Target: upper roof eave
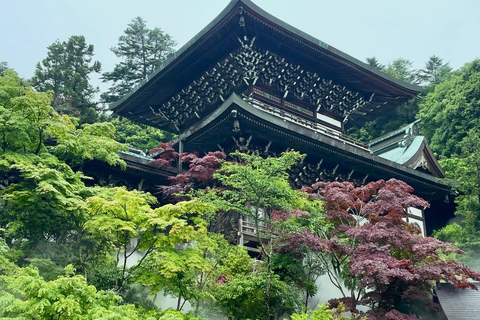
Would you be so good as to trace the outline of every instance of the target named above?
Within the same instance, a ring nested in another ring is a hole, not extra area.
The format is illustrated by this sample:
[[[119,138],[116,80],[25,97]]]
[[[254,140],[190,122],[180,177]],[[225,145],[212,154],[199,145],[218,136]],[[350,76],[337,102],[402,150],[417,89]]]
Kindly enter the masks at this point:
[[[359,60],[312,36],[285,22],[272,15],[253,3],[251,0],[233,0],[230,2],[241,3],[245,5],[267,20],[268,20],[274,23],[279,27],[284,29],[289,32],[296,35],[301,38],[310,42],[314,45],[322,48],[344,59],[349,62],[374,74],[409,90],[419,92],[423,89],[421,86],[406,83],[387,74]]]
[[[417,94],[423,89],[419,86],[406,83],[400,80],[394,78],[343,52],[308,34],[275,17],[262,9],[249,0],[231,0],[224,10],[189,41],[173,54],[153,72],[150,74],[129,92],[119,100],[110,104],[109,107],[113,112],[118,112],[126,106],[128,101],[135,97],[142,91],[152,85],[173,64],[190,50],[206,35],[221,23],[234,9],[238,9],[242,5],[251,10],[257,15],[270,22],[280,28],[317,47],[327,51],[332,54],[342,59],[352,67],[368,73],[372,76],[376,77],[412,92],[412,96]]]

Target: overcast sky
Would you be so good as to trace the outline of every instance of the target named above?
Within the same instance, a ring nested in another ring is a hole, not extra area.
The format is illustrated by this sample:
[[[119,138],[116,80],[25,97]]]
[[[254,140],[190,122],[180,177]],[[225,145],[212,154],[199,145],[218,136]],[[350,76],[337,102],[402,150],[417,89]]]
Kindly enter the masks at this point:
[[[421,68],[430,55],[436,54],[456,68],[480,56],[480,0],[459,0],[455,1],[439,0],[338,0],[332,1],[310,0],[253,0],[257,5],[278,18],[360,60],[373,56],[385,64],[400,56],[412,60],[416,68]],[[101,62],[103,71],[111,71],[118,60],[109,48],[115,45],[129,22],[136,16],[146,19],[149,27],[158,26],[173,37],[178,43],[177,48],[183,45],[219,14],[227,4],[229,0],[184,0],[166,1],[114,0],[0,0],[1,15],[0,22],[0,61],[5,61],[23,77],[30,78],[33,74],[36,63],[46,56],[48,46],[56,40],[66,40],[72,35],[85,35],[87,42],[95,45],[96,59]]]

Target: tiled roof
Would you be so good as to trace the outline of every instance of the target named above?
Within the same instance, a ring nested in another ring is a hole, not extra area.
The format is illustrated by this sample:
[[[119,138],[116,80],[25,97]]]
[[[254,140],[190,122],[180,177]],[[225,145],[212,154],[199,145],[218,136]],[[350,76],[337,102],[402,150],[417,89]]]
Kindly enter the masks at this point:
[[[442,283],[436,286],[436,292],[443,310],[448,319],[449,320],[476,320],[480,319],[480,291],[471,289],[457,289],[448,283]],[[474,284],[480,289],[480,281]]]

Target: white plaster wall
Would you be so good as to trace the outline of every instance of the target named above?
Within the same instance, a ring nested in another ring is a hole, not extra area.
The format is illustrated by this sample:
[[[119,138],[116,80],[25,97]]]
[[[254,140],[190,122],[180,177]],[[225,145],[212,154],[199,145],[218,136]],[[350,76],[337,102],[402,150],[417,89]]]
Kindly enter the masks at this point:
[[[309,308],[316,308],[318,305],[323,304],[334,298],[341,298],[342,294],[340,290],[332,284],[329,279],[328,275],[322,275],[317,279],[316,283],[318,290],[316,295],[310,299],[309,304]]]

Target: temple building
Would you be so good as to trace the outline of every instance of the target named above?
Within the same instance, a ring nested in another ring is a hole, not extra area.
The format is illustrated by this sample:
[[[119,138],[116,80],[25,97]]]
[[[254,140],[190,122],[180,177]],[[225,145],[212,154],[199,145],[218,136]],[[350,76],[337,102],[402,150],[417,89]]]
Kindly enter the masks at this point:
[[[266,12],[248,0],[232,0],[217,17],[126,96],[111,106],[114,113],[145,124],[175,133],[174,145],[179,152],[196,151],[200,153],[219,150],[229,153],[235,150],[267,156],[274,156],[286,150],[294,149],[308,155],[291,173],[291,182],[294,187],[308,186],[318,181],[350,181],[360,185],[376,180],[394,178],[402,180],[414,187],[415,193],[432,203],[429,210],[411,213],[409,220],[417,223],[426,234],[444,225],[454,212],[451,188],[443,182],[444,174],[423,136],[419,132],[417,122],[365,144],[345,136],[345,129],[350,123],[361,124],[393,109],[416,97],[422,88],[396,79],[287,24]],[[168,183],[166,177],[176,174],[174,169],[161,171],[148,165],[149,157],[141,153],[127,152],[122,154],[128,165],[127,171],[109,172],[110,176],[135,182],[134,186],[146,190],[153,190],[155,185]]]

